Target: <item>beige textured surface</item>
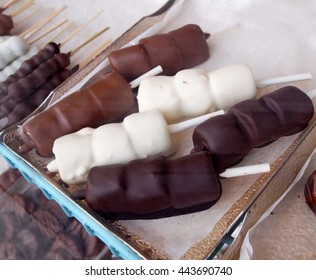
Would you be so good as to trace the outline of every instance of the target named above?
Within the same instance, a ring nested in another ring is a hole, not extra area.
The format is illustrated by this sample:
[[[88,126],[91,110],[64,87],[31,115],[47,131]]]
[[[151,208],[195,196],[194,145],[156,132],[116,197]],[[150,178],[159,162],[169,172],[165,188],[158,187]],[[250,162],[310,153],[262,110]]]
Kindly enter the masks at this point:
[[[316,216],[309,208],[305,202],[304,191],[304,187],[308,177],[316,168],[316,155],[314,151],[309,163],[301,170],[300,179],[293,185],[291,189],[275,208],[271,209],[267,212],[268,216],[251,230],[249,240],[252,246],[253,253],[250,257],[254,259],[316,259],[316,243],[315,239],[316,223]]]

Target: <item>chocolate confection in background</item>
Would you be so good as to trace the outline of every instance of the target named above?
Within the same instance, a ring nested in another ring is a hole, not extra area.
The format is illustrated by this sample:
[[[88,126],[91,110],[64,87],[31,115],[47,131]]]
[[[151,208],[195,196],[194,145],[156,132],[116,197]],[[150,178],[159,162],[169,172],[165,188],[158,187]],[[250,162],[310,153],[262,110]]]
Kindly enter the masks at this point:
[[[28,184],[17,170],[10,168],[0,175],[0,198],[1,204],[0,227],[0,259],[5,260],[9,259],[22,260],[27,260],[58,259],[62,260],[71,259],[75,260],[90,259],[111,259],[111,253],[103,242],[96,237],[90,236],[79,222],[73,218],[69,218],[55,201],[49,200],[42,194],[41,190],[32,185]]]
[[[145,73],[159,65],[162,67],[164,75],[173,75],[182,69],[191,68],[204,62],[210,57],[210,51],[207,42],[209,35],[204,33],[198,25],[194,24],[189,24],[165,34],[159,34],[144,38],[139,41],[139,44],[117,50],[110,53],[108,58],[113,70],[114,71],[120,74],[128,81],[132,81]]]

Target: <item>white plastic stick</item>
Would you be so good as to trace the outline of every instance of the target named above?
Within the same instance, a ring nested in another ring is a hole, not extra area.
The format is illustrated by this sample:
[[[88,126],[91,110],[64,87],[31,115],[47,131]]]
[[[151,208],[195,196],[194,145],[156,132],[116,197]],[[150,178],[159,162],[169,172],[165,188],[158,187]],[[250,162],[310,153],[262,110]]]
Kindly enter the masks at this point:
[[[155,76],[159,74],[164,70],[162,68],[159,64],[158,66],[145,73],[139,77],[132,81],[130,83],[131,88],[135,88],[140,85],[141,81],[147,78]]]
[[[168,125],[169,131],[171,133],[176,133],[184,130],[197,125],[203,122],[212,117],[214,117],[218,115],[223,115],[224,113],[223,109],[218,111],[212,112],[198,117],[186,120],[185,121],[174,124],[172,124]]]
[[[272,85],[276,84],[292,82],[297,81],[307,80],[312,78],[312,74],[308,72],[304,73],[291,75],[281,76],[267,79],[257,80],[256,81],[256,87],[259,88],[263,88]]]
[[[220,174],[221,177],[228,178],[242,176],[256,174],[267,172],[271,171],[270,170],[270,166],[267,162],[263,164],[252,165],[240,167],[235,167],[226,169],[223,173]]]

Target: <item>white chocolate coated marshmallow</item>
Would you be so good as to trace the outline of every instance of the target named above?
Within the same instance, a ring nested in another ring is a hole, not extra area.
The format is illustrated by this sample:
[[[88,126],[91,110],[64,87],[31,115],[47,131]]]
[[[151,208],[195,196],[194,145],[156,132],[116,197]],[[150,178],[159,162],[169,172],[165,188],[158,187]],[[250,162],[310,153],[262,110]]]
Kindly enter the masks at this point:
[[[10,36],[8,39],[0,43],[0,68],[2,69],[6,67],[6,65],[16,59],[16,58],[25,54],[29,48],[26,42],[22,37],[18,36]]]
[[[138,92],[138,97],[139,111],[142,112],[155,109],[160,110],[168,123],[172,123],[201,115],[221,109],[226,109],[239,102],[246,99],[254,98],[256,94],[256,84],[251,70],[248,66],[241,64],[226,66],[209,73],[201,69],[188,69],[180,71],[174,76],[157,76],[145,79],[140,84]]]
[[[66,135],[59,138],[54,142],[53,151],[55,158],[47,167],[49,171],[54,172],[58,171],[63,181],[69,184],[78,183],[85,181],[89,169],[95,166],[119,163],[126,163],[134,159],[144,158],[159,155],[167,156],[174,152],[174,146],[169,131],[168,126],[161,112],[154,110],[145,112],[132,114],[126,117],[122,123],[112,123],[101,126],[95,129],[89,128],[82,129],[77,132]]]

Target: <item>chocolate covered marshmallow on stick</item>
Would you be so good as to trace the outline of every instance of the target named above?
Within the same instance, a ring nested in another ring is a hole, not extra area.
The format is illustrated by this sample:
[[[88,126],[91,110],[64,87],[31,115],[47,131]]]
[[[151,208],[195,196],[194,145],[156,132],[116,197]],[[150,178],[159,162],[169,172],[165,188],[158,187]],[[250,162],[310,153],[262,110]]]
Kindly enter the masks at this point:
[[[248,100],[240,102],[229,109],[227,114],[216,116],[198,125],[193,134],[194,147],[191,154],[173,159],[162,157],[151,159],[137,159],[124,164],[114,164],[92,167],[88,174],[84,197],[91,208],[108,219],[137,219],[160,218],[195,212],[207,209],[216,203],[220,197],[222,192],[220,178],[229,175],[238,176],[234,169],[227,168],[240,162],[249,152],[252,148],[266,145],[283,136],[290,135],[304,130],[315,113],[310,97],[296,87],[284,87],[257,100]],[[243,171],[239,170],[239,175],[243,175]]]
[[[23,130],[29,141],[40,155],[45,157],[52,156],[52,152],[53,142],[59,137],[71,133],[88,126],[94,128],[106,123],[122,121],[129,114],[137,111],[137,102],[129,84],[125,71],[117,69],[114,65],[114,71],[106,75],[102,76],[96,81],[88,86],[64,98],[57,103],[31,119],[24,125]],[[209,48],[207,44],[207,37],[197,25],[188,25],[167,34],[157,35],[141,40],[142,44],[139,48],[141,49],[146,48],[146,53],[155,52],[155,56],[150,59],[155,61],[143,68],[132,76],[143,75],[149,70],[157,64],[161,66],[163,70],[172,73],[180,70],[184,67],[189,67],[203,62],[209,58]],[[114,53],[111,59],[113,66],[118,58],[121,68],[131,70],[124,62],[134,56],[134,52],[126,49]],[[170,54],[168,59],[179,60],[176,68],[167,62],[164,55],[159,55],[157,53],[163,54],[167,52]],[[161,37],[166,38],[162,40],[170,43],[161,45],[157,39]],[[188,34],[196,39],[188,44]],[[151,57],[145,57],[146,61]]]

